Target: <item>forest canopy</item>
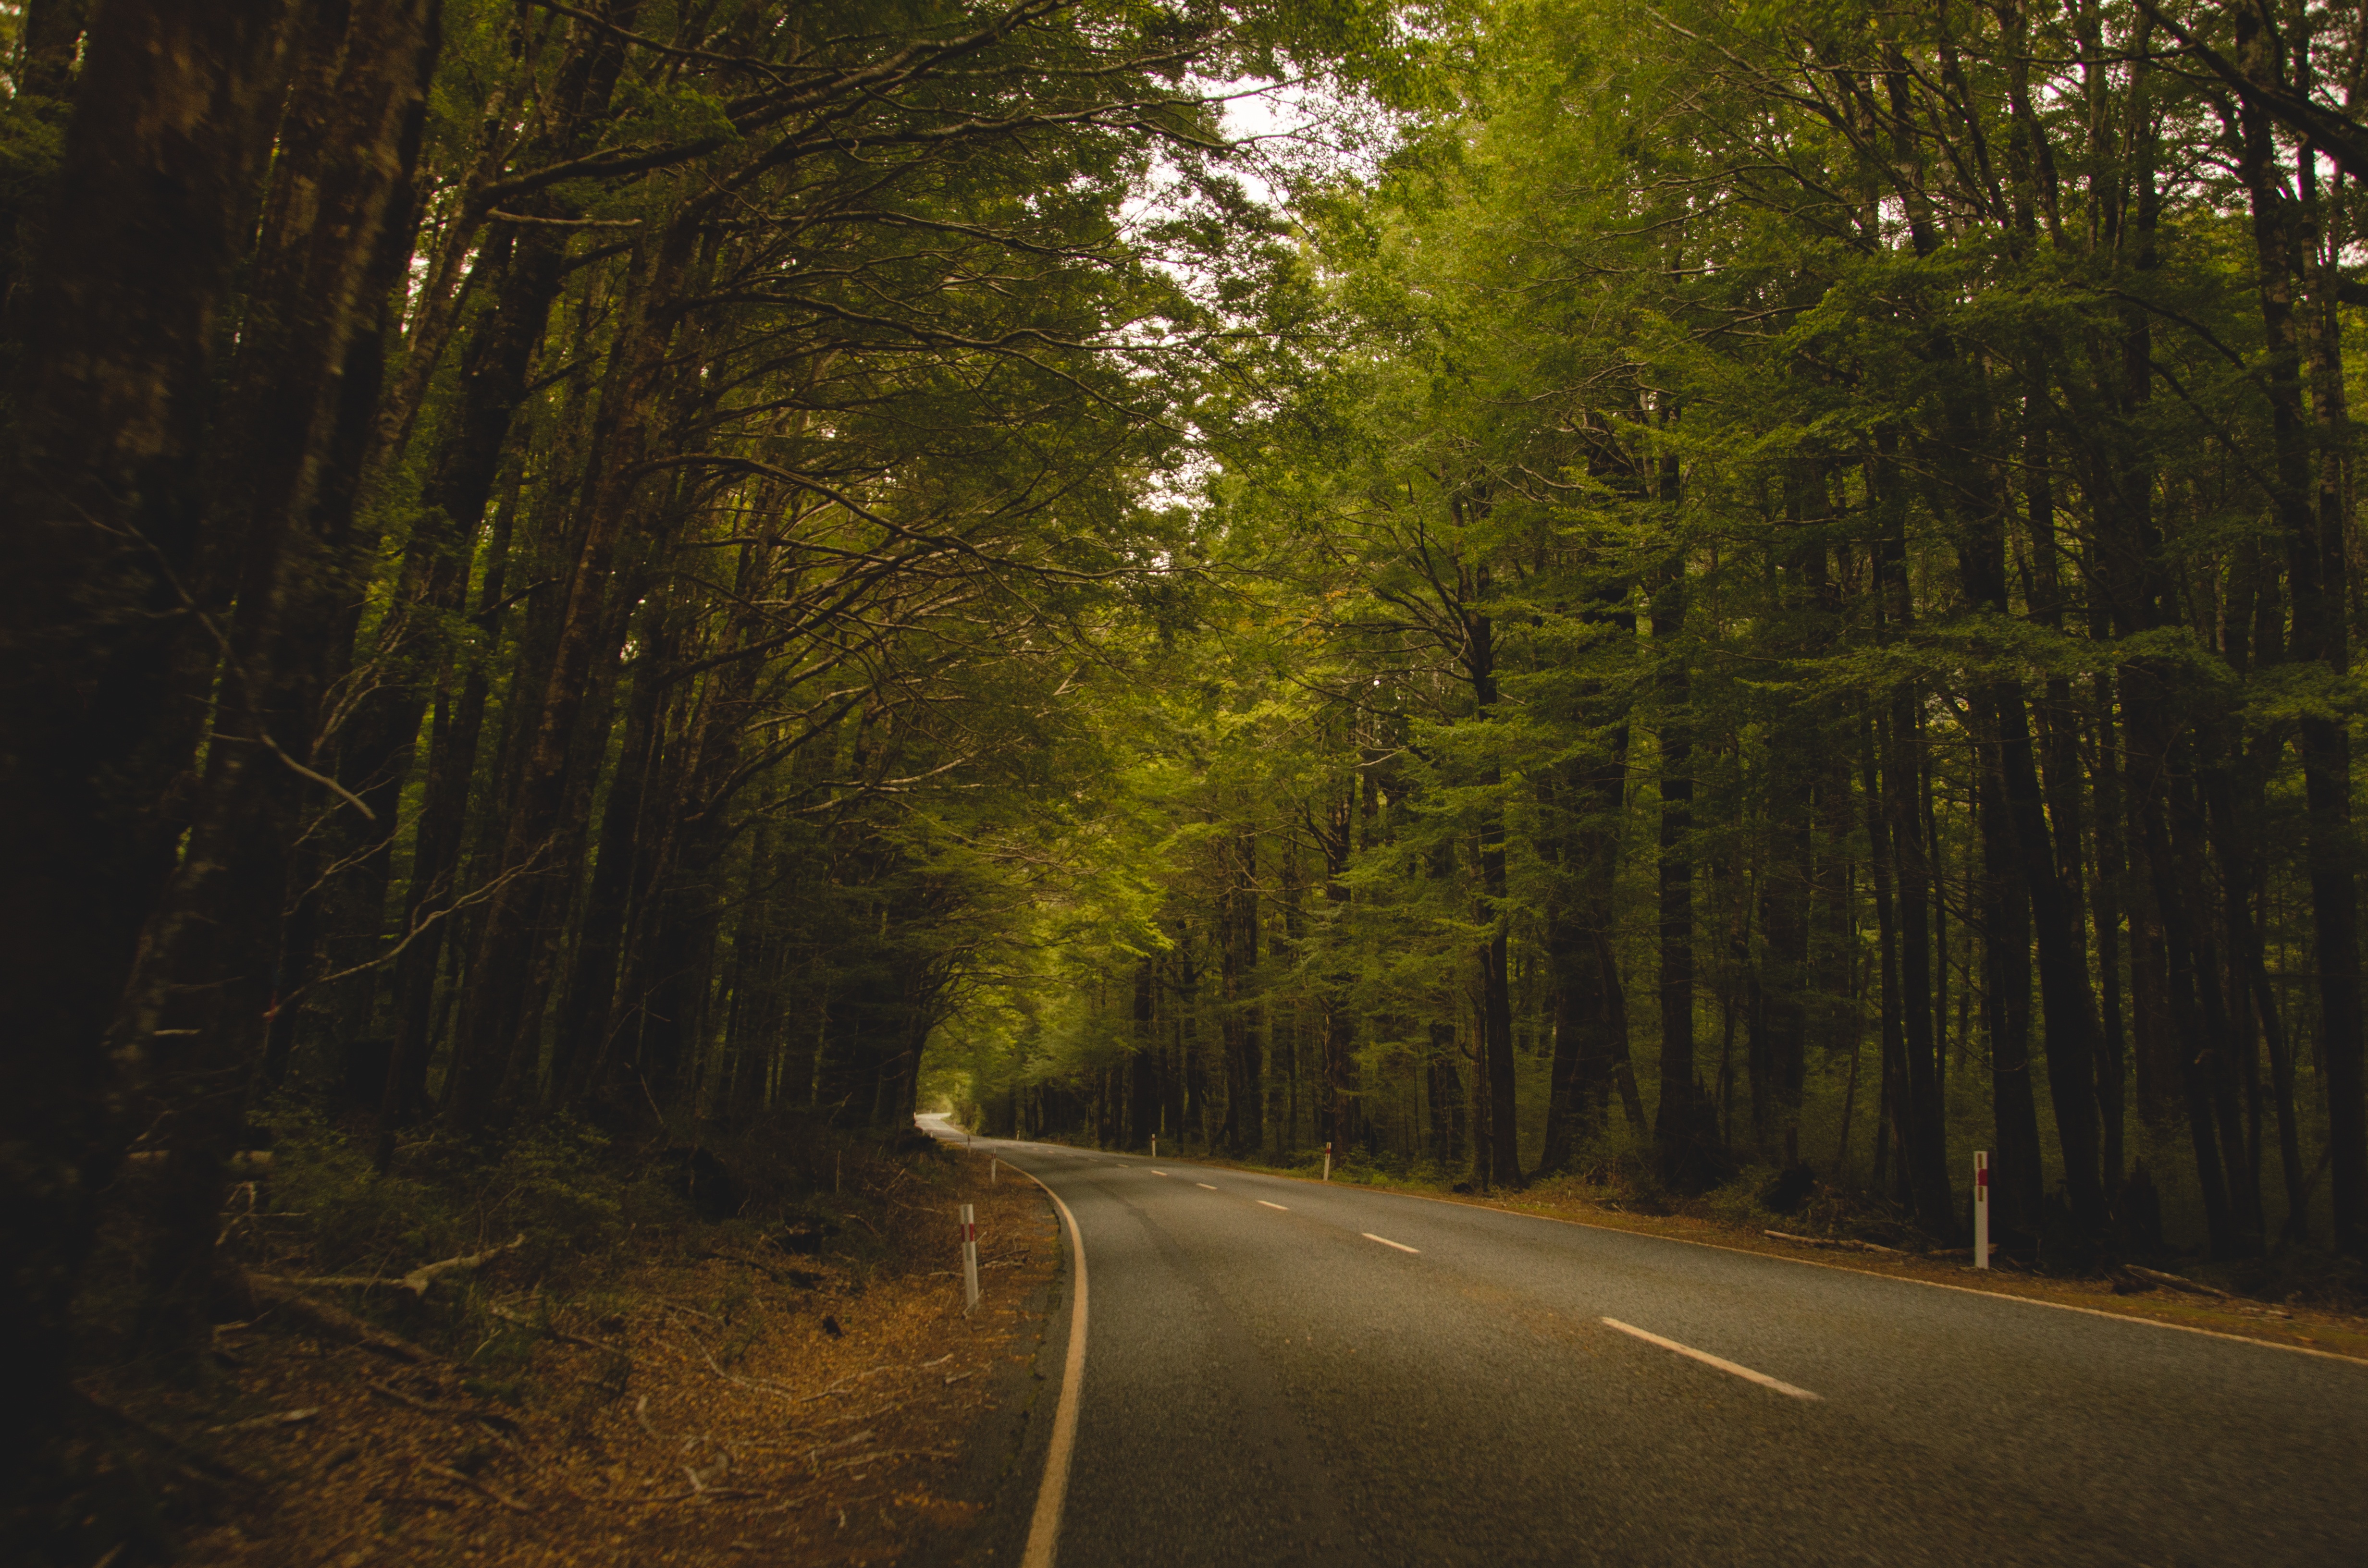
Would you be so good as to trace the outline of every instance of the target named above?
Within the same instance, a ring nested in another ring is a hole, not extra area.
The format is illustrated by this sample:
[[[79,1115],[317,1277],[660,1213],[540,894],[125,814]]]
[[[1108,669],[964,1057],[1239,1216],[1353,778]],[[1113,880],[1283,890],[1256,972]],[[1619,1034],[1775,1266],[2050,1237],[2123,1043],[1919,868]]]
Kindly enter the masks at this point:
[[[1291,191],[1292,265],[1259,335],[1295,351],[1202,408],[1210,471],[1196,519],[1209,562],[1187,680],[1162,679],[1136,787],[1150,904],[1003,990],[1004,1018],[972,1008],[941,1030],[989,1124],[1291,1156],[1313,1145],[1485,1185],[1628,1167],[1685,1190],[1787,1166],[1892,1202],[1932,1236],[1962,1231],[1970,1153],[1990,1153],[1998,1223],[2068,1258],[2183,1243],[2229,1258],[2310,1242],[2359,1249],[2363,1181],[2349,638],[2360,608],[2345,346],[2356,331],[2358,17],[2305,6],[1613,7],[1578,4],[1490,7],[1426,78],[1445,99],[1410,116],[1374,178],[1312,177]]]
[[[205,1325],[216,1214],[254,1106],[295,1096],[364,1137],[381,1170],[423,1142],[491,1140],[560,1116],[696,1147],[715,1129],[894,1128],[948,1104],[984,1130],[1292,1164],[1314,1156],[1486,1188],[1611,1171],[1669,1192],[1812,1179],[1960,1240],[1970,1153],[1989,1152],[1999,1238],[2074,1265],[2185,1246],[2222,1258],[2368,1249],[2351,642],[2362,608],[2347,350],[2358,339],[2368,20],[2288,0],[1860,6],[868,0],[22,0],[10,28],[0,169],[9,570],[0,575],[0,980],[15,1025],[0,1080],[11,1396],[53,1409],[76,1281],[127,1154],[167,1162],[142,1228],[150,1335],[187,1346]]]

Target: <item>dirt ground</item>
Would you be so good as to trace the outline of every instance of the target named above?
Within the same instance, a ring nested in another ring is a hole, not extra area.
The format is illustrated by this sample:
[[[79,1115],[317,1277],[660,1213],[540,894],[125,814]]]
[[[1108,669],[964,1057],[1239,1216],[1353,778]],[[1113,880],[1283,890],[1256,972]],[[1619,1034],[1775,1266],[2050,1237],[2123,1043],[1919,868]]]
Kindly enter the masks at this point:
[[[914,1200],[847,1216],[887,1243],[860,1260],[700,1242],[661,1247],[598,1290],[558,1308],[504,1280],[498,1258],[473,1282],[498,1329],[528,1342],[496,1382],[445,1359],[361,1348],[271,1311],[220,1333],[225,1381],[201,1396],[122,1391],[116,1408],[218,1466],[227,1501],[211,1527],[185,1540],[187,1562],[260,1568],[418,1564],[882,1564],[942,1554],[982,1508],[970,1447],[988,1439],[999,1369],[1034,1358],[1043,1294],[1059,1264],[1054,1221],[1038,1188],[1006,1170],[996,1185],[979,1156]],[[963,1312],[956,1202],[975,1205],[982,1265],[982,1303]]]

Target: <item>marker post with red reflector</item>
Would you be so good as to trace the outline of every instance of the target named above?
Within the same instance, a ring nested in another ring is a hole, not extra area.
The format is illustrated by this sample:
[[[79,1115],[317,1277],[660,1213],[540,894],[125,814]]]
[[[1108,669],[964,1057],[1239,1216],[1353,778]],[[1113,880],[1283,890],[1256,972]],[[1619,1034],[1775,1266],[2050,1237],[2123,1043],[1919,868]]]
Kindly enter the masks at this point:
[[[974,1309],[980,1299],[980,1289],[973,1205],[964,1203],[960,1209],[962,1226],[966,1300],[965,1312]]]
[[[1973,1267],[1986,1270],[1989,1266],[1989,1171],[1987,1152],[1976,1152],[1975,1155],[1974,1193],[1974,1227]]]

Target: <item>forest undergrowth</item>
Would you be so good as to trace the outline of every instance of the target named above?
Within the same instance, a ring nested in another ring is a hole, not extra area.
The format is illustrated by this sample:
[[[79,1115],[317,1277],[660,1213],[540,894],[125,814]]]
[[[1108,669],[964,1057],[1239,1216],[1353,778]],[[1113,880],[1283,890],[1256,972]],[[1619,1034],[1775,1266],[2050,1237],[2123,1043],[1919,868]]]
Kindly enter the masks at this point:
[[[883,1562],[958,1540],[981,1508],[965,1460],[1006,1357],[1030,1357],[1041,1314],[1029,1309],[1058,1261],[1042,1198],[915,1135],[886,1141],[772,1124],[693,1144],[612,1138],[581,1123],[553,1122],[490,1145],[428,1138],[401,1143],[386,1174],[374,1172],[367,1144],[303,1106],[279,1100],[249,1126],[245,1173],[222,1217],[223,1281],[211,1351],[192,1374],[136,1358],[138,1300],[127,1251],[103,1248],[82,1307],[85,1423],[68,1490],[46,1499],[51,1555],[65,1562],[235,1563]],[[957,1205],[978,1211],[985,1290],[977,1310],[962,1311]]]

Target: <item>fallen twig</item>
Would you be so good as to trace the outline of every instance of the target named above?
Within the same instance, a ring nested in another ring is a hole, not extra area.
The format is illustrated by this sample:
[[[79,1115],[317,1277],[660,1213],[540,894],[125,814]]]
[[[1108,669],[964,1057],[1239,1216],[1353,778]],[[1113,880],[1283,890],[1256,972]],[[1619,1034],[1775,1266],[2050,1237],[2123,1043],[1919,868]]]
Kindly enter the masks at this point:
[[[430,1462],[425,1462],[419,1467],[423,1471],[472,1489],[492,1501],[514,1512],[527,1514],[534,1511],[529,1506],[455,1469]]]
[[[615,1499],[615,1501],[651,1506],[667,1505],[700,1499],[741,1498],[757,1496],[762,1494],[750,1489],[709,1487],[701,1489],[643,1499]]]
[[[792,1389],[762,1380],[747,1378],[725,1371],[716,1361],[706,1346],[694,1338],[692,1343],[716,1376],[731,1383],[766,1392],[794,1401],[801,1399]]]
[[[550,1324],[547,1319],[538,1320],[495,1303],[485,1303],[485,1310],[493,1316],[517,1325],[533,1328],[552,1338],[582,1347],[603,1351],[613,1348],[598,1342],[563,1331]]]
[[[404,1276],[399,1283],[418,1297],[423,1297],[435,1279],[449,1272],[475,1268],[498,1256],[521,1247],[527,1238],[521,1232],[510,1243],[475,1254],[449,1259],[425,1266]]]
[[[321,1413],[319,1406],[280,1412],[207,1428],[210,1433],[222,1434],[302,1424],[311,1421]]]
[[[725,1324],[725,1320],[714,1314],[694,1308],[689,1307],[664,1298],[652,1298],[661,1309],[698,1317],[721,1325]]]
[[[226,1482],[258,1489],[265,1485],[264,1481],[113,1405],[84,1392],[79,1396],[91,1411],[160,1446],[171,1456],[171,1461],[202,1480]]]
[[[1763,1231],[1763,1234],[1771,1238],[1821,1249],[1858,1251],[1900,1256],[1907,1256],[1902,1250],[1851,1238],[1820,1238],[1793,1234],[1770,1229]]]
[[[780,1278],[773,1268],[764,1263],[735,1254],[711,1249],[695,1256],[694,1261],[720,1261],[746,1267],[762,1274],[769,1282],[780,1283]]]
[[[292,1282],[268,1276],[249,1275],[247,1283],[256,1298],[314,1331],[415,1365],[436,1359],[431,1353],[405,1339],[387,1332],[339,1308],[304,1295]]]
[[[374,1392],[391,1401],[424,1413],[478,1421],[514,1433],[520,1430],[518,1423],[508,1416],[480,1407],[445,1404],[419,1399],[383,1382],[372,1381],[368,1386]]]
[[[2175,1290],[2225,1300],[2235,1300],[2229,1293],[2184,1277],[2132,1265],[2121,1265],[2123,1272],[2146,1281]]]
[[[865,1431],[830,1444],[816,1446],[808,1451],[808,1465],[819,1473],[821,1458],[839,1451],[871,1439],[875,1435],[874,1430],[868,1427]]]
[[[828,1387],[813,1394],[801,1396],[801,1403],[810,1402],[841,1392],[848,1383],[876,1375],[880,1372],[892,1369],[891,1364],[882,1364],[867,1370],[849,1374]]]
[[[847,1456],[834,1462],[843,1467],[858,1463],[905,1458],[927,1458],[948,1460],[960,1458],[960,1449],[875,1449]]]
[[[378,1276],[320,1276],[293,1278],[285,1282],[300,1289],[401,1289],[410,1290],[416,1299],[422,1299],[436,1279],[448,1272],[473,1268],[522,1245],[526,1238],[522,1233],[510,1243],[479,1253],[431,1263],[394,1279]]]

